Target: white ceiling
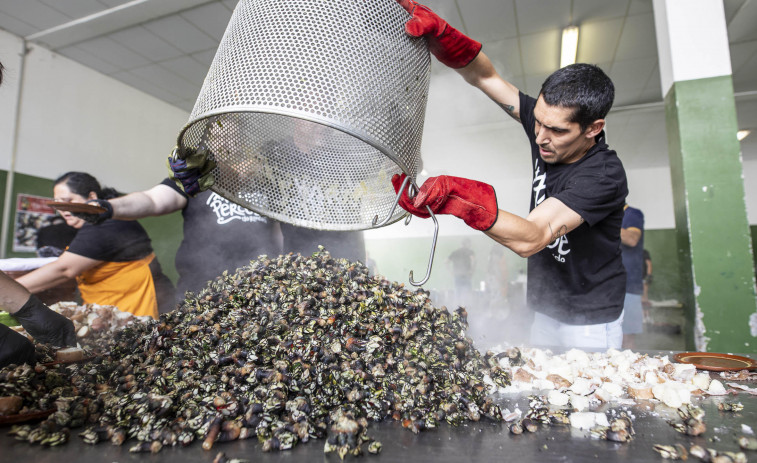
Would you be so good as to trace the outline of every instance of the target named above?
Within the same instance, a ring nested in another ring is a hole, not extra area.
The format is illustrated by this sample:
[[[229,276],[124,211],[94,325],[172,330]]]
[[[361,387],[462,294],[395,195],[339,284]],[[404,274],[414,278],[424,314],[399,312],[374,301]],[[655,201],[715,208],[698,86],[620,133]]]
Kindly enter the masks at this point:
[[[667,160],[644,157],[644,144],[666,143],[652,3],[648,0],[425,0],[426,4],[458,28],[484,43],[484,49],[502,75],[527,93],[535,94],[546,76],[559,67],[560,30],[571,23],[581,27],[577,60],[598,64],[610,75],[616,86],[615,108],[610,118],[614,146],[626,144],[624,162],[632,167],[667,165]],[[191,110],[237,0],[0,0],[0,28],[38,44],[187,111]],[[757,0],[724,0],[740,128],[757,129]],[[453,120],[457,128],[484,127],[502,119],[502,114],[494,104],[476,104],[472,107],[461,101],[460,108],[466,108]],[[445,81],[453,72],[436,63],[432,67],[432,84]],[[756,133],[742,142],[754,144],[754,148],[746,151],[757,153]],[[464,86],[456,75],[458,89]]]

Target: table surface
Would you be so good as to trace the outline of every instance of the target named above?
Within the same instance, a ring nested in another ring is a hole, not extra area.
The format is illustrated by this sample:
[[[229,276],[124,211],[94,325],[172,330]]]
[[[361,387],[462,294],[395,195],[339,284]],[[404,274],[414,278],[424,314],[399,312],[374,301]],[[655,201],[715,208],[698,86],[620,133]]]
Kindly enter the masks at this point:
[[[678,433],[667,423],[668,419],[680,422],[675,410],[654,401],[639,401],[635,405],[605,404],[593,411],[604,411],[611,417],[613,411],[625,411],[632,416],[636,435],[630,443],[617,443],[589,438],[587,431],[563,426],[543,427],[535,433],[510,434],[506,424],[488,421],[472,422],[456,427],[444,423],[435,429],[427,430],[416,435],[392,420],[370,424],[367,434],[383,443],[381,454],[363,456],[365,462],[400,461],[406,460],[415,462],[514,461],[519,463],[540,462],[620,462],[665,461],[651,448],[656,444],[672,445],[679,442],[688,448],[694,444],[723,451],[739,451],[736,439],[744,434],[744,425],[757,431],[757,397],[744,392],[735,395],[694,398],[693,403],[704,408],[707,430],[702,436],[692,437]],[[187,447],[167,447],[157,454],[131,453],[127,450],[137,441],[130,441],[119,447],[106,442],[92,446],[83,443],[75,429],[69,442],[59,447],[47,448],[16,441],[6,434],[10,427],[0,427],[0,461],[12,462],[60,463],[70,461],[85,462],[152,462],[211,463],[218,452],[223,451],[228,458],[238,458],[258,462],[341,461],[335,453],[324,455],[323,450],[324,439],[297,445],[292,450],[263,453],[259,442],[255,439],[216,444],[211,450],[204,451],[199,440]],[[513,410],[516,406],[525,413],[528,409],[527,394],[500,394],[493,397],[501,406]],[[717,404],[725,401],[742,403],[745,409],[739,413],[718,411]],[[746,451],[748,459],[757,460],[757,451]],[[753,388],[757,384],[740,382]]]

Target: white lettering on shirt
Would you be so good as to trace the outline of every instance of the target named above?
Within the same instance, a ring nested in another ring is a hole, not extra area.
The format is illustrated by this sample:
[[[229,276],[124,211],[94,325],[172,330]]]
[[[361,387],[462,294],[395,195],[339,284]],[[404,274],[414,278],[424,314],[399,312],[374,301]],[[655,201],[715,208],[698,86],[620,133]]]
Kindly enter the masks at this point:
[[[228,223],[234,220],[239,220],[243,222],[267,222],[266,218],[250,210],[231,202],[214,192],[208,198],[206,203],[215,213],[217,217],[217,224],[222,225]]]
[[[546,172],[542,173],[540,172],[538,158],[535,162],[534,173],[533,185],[534,199],[534,205],[536,206],[546,199],[546,195],[542,193],[546,190]]]

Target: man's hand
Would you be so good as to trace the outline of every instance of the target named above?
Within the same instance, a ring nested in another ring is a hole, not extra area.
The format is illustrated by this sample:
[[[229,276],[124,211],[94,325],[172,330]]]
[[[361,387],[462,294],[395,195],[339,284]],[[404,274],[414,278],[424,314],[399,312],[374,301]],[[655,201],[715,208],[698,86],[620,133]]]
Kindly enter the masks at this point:
[[[113,217],[113,208],[109,201],[100,199],[87,201],[87,204],[101,207],[105,209],[104,212],[97,214],[93,214],[77,212],[72,212],[71,214],[86,221],[91,224],[98,225],[107,220]]]
[[[216,167],[216,163],[209,156],[207,150],[202,149],[196,150],[189,150],[183,154],[177,149],[175,149],[173,154],[168,158],[169,176],[174,181],[190,196],[195,196],[201,192],[207,190],[214,184],[215,178],[211,172]]]
[[[425,37],[428,42],[430,52],[441,62],[447,66],[456,69],[464,67],[470,63],[479,53],[482,47],[480,43],[466,36],[451,26],[427,7],[412,0],[396,0],[412,17],[405,25],[407,34],[416,37]]]
[[[32,365],[36,362],[35,349],[33,344],[23,336],[3,324],[0,324],[0,368],[13,364],[19,365],[26,363]]]
[[[39,342],[48,343],[57,346],[72,346],[76,345],[76,336],[72,321],[62,315],[55,312],[49,308],[35,296],[31,295],[29,299],[18,311],[12,314],[21,324],[27,332]]]
[[[454,215],[464,220],[466,224],[475,229],[485,231],[491,228],[497,220],[498,210],[495,191],[491,185],[473,180],[443,175],[436,177],[432,177],[426,180],[415,197],[411,200],[405,191],[401,194],[399,205],[412,214],[424,218],[429,217],[426,205],[436,214],[449,214]],[[393,176],[392,181],[396,193],[405,179],[405,174]]]

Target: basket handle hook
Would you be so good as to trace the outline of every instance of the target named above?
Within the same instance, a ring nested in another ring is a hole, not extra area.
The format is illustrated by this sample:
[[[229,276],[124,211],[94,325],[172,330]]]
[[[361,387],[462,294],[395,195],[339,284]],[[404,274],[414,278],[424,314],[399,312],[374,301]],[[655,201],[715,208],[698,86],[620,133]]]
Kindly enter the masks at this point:
[[[434,231],[431,248],[427,270],[425,277],[418,282],[414,281],[413,276],[413,271],[411,270],[409,274],[409,282],[415,286],[421,286],[427,282],[430,277],[435,253],[435,249],[437,241],[439,228],[438,222],[434,214],[429,206],[425,206],[434,223]],[[411,186],[415,189],[415,192],[420,191],[414,182]],[[409,223],[407,219],[405,225]]]
[[[410,178],[409,176],[406,176],[397,193],[395,200],[391,209],[389,213],[385,219],[381,223],[377,223],[378,221],[378,215],[375,215],[372,222],[372,227],[381,227],[387,224],[390,220],[393,215],[396,208],[403,192],[408,185]]]

